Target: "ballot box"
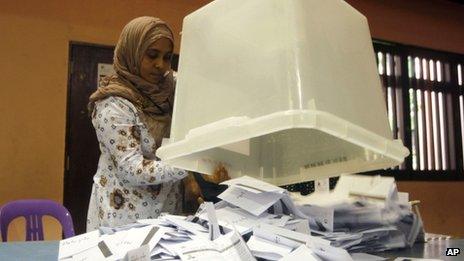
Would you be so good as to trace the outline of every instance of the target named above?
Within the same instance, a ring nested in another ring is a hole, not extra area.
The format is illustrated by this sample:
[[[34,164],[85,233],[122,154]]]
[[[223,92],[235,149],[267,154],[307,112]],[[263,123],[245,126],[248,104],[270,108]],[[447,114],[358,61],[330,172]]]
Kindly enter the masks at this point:
[[[388,120],[385,101],[376,67],[376,62],[367,20],[363,15],[342,0],[321,1],[317,0],[233,0],[216,0],[185,17],[182,28],[179,67],[170,139],[157,150],[158,157],[175,167],[207,174],[211,173],[218,162],[224,163],[232,178],[246,175],[277,185],[282,185],[337,176],[343,173],[355,173],[392,167],[400,164],[409,153],[400,140],[394,140]]]

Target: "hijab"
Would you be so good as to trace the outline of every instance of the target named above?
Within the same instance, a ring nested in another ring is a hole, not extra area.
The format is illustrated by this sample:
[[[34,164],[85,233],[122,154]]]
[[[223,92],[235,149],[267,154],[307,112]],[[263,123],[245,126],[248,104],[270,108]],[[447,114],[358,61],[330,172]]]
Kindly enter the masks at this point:
[[[173,47],[174,46],[173,33],[166,23],[159,19],[154,17],[145,16],[136,18],[131,21],[124,27],[122,31],[114,52],[113,63],[115,74],[105,78],[99,88],[90,96],[88,107],[90,113],[94,114],[95,103],[110,96],[116,96],[124,98],[130,101],[137,109],[142,120],[146,125],[150,133],[154,138],[156,142],[156,147],[154,150],[161,145],[162,138],[169,136],[175,85],[173,76],[171,71],[165,76],[164,80],[157,84],[151,83],[142,78],[140,72],[141,61],[148,47],[161,38],[165,38],[171,41]]]

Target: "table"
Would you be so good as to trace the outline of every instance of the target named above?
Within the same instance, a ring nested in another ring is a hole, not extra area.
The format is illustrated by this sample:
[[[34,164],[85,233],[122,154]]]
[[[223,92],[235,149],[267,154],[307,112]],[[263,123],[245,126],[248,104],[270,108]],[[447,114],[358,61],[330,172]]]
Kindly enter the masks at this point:
[[[52,260],[56,261],[58,258],[59,241],[30,241],[28,242],[19,241],[13,242],[0,243],[0,260],[9,260],[7,261],[19,260],[23,261],[30,260],[35,260],[39,261],[44,260]]]
[[[426,243],[417,243],[411,248],[375,253],[375,255],[386,257],[392,260],[398,257],[432,258],[446,260],[464,260],[464,239],[452,239],[448,240],[433,240]],[[16,242],[0,243],[0,260],[22,260],[20,261],[29,260],[57,260],[58,254],[58,241],[38,241],[34,242]],[[457,247],[461,249],[461,254],[456,257],[449,257],[445,256],[446,248]]]

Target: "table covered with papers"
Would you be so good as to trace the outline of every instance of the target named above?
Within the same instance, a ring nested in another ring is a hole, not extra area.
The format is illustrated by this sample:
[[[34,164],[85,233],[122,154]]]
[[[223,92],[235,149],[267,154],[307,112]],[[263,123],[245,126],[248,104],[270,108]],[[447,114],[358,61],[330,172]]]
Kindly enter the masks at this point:
[[[324,193],[320,192],[305,196],[290,193],[284,189],[246,176],[224,182],[229,187],[218,197],[222,200],[215,204],[206,202],[201,205],[195,215],[187,216],[178,216],[165,213],[154,219],[140,220],[136,223],[114,228],[102,227],[98,230],[60,241],[58,259],[64,260],[243,260],[381,260],[381,251],[410,248],[423,236],[422,222],[419,215],[413,212],[406,193],[398,193],[394,178],[352,175],[341,177],[333,192]]]

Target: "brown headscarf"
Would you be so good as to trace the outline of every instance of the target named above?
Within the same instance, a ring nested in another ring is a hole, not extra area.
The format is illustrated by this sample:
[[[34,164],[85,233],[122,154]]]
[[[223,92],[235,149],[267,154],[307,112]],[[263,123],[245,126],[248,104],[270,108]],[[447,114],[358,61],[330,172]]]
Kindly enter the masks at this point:
[[[122,31],[114,52],[113,65],[116,74],[108,77],[103,80],[103,84],[90,97],[88,107],[90,113],[93,114],[95,102],[111,96],[116,96],[124,98],[130,101],[139,110],[142,120],[147,126],[151,135],[155,138],[157,147],[159,147],[163,137],[169,136],[171,117],[174,95],[174,79],[171,71],[160,84],[153,84],[140,77],[140,68],[141,62],[147,48],[157,40],[161,38],[168,38],[174,47],[173,33],[166,23],[157,18],[145,16],[136,18],[131,21],[124,27]]]

